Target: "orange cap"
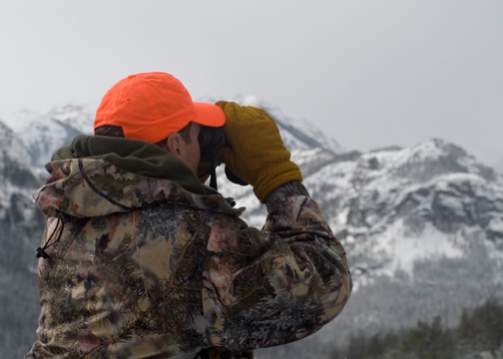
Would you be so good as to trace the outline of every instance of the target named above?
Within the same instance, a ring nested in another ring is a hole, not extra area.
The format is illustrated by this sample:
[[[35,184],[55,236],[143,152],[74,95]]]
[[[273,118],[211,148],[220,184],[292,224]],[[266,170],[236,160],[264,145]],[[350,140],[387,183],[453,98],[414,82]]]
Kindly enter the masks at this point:
[[[225,114],[221,108],[210,103],[193,102],[190,95],[182,83],[171,74],[160,72],[149,72],[130,75],[116,83],[104,96],[97,110],[94,123],[94,129],[104,125],[112,125],[121,127],[126,138],[141,140],[151,143],[156,143],[166,138],[171,134],[184,128],[189,122],[193,122],[212,127],[219,127],[225,125]]]

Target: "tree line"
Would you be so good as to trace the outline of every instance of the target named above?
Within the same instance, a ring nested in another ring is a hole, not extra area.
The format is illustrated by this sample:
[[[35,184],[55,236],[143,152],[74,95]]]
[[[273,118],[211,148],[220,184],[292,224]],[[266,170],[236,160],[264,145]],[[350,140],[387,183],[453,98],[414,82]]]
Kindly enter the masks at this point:
[[[449,328],[444,324],[441,316],[437,316],[431,321],[418,321],[414,327],[406,329],[389,331],[385,333],[378,333],[368,336],[360,332],[350,336],[348,344],[342,349],[334,350],[331,359],[444,359],[467,358],[503,358],[503,303],[495,299],[489,299],[481,306],[471,310],[464,310],[457,326]]]

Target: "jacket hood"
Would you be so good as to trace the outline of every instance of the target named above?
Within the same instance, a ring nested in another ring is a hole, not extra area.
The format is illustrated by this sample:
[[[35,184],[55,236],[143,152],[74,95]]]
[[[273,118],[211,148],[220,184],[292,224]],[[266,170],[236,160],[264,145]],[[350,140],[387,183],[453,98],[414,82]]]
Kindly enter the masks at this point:
[[[201,183],[197,176],[176,157],[157,146],[145,142],[101,136],[77,136],[70,145],[57,150],[46,169],[51,174],[46,184],[34,194],[37,205],[47,217],[53,217],[62,214],[80,218],[104,216],[115,213],[126,212],[156,203],[174,203],[198,209],[203,209],[235,215],[240,215],[245,208],[234,209],[229,203],[230,199],[226,199],[215,190]]]

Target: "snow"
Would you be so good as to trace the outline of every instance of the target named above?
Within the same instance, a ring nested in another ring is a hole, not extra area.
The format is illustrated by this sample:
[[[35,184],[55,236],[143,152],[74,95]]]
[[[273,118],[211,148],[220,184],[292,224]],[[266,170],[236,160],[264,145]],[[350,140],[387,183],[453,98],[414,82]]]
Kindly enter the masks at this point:
[[[23,109],[10,115],[1,120],[8,126],[17,133],[23,129],[32,121],[40,115],[28,109]]]
[[[403,269],[410,273],[416,261],[440,256],[453,257],[464,255],[462,246],[464,237],[459,233],[445,233],[434,227],[430,219],[420,217],[424,213],[433,213],[433,201],[441,205],[460,218],[467,218],[466,208],[475,208],[474,201],[483,198],[489,201],[493,201],[499,210],[484,216],[497,216],[497,220],[493,219],[489,228],[494,230],[503,229],[502,208],[497,203],[503,204],[503,180],[497,183],[489,182],[482,177],[475,162],[470,168],[474,172],[454,172],[450,169],[433,174],[429,180],[418,180],[413,176],[409,176],[406,170],[414,171],[418,169],[414,165],[399,173],[395,168],[414,162],[419,167],[425,162],[442,164],[443,158],[451,156],[450,150],[452,146],[438,140],[432,140],[409,149],[384,149],[365,154],[355,161],[344,161],[329,164],[305,179],[304,183],[323,208],[330,208],[327,219],[331,228],[348,231],[343,243],[352,247],[352,255],[358,257],[362,255],[376,259],[381,262],[383,273],[391,275],[398,269]],[[397,213],[398,205],[410,197],[416,201],[407,213]],[[350,208],[358,213],[364,213],[365,221],[357,225],[349,222]],[[410,219],[423,225],[412,229],[408,223]],[[370,164],[371,158],[377,158],[377,163]],[[456,155],[463,154],[454,148]],[[305,163],[310,159],[302,158]]]
[[[32,155],[32,163],[39,167],[45,164],[55,150],[66,143],[75,135],[81,133],[89,133],[92,129],[92,118],[89,108],[83,105],[73,105],[70,104],[58,107],[55,107],[43,114],[38,114],[28,110],[23,110],[14,114],[6,121],[14,129],[16,134],[21,140]]]
[[[55,107],[48,112],[44,117],[60,122],[77,130],[82,133],[91,133],[93,128],[93,121],[94,115],[90,108],[85,105],[80,105],[69,104],[59,107]]]
[[[399,167],[405,164],[415,163],[419,163],[427,161],[434,161],[438,159],[442,156],[446,155],[445,142],[441,140],[436,139],[427,141],[410,148],[404,148],[399,150],[395,149],[390,149],[376,150],[366,154],[362,157],[362,161],[367,161],[372,158],[376,158],[381,166],[388,169],[395,167]]]
[[[26,146],[31,149],[34,155],[34,164],[38,166],[43,166],[48,160],[54,151],[66,143],[67,133],[63,127],[58,123],[54,121],[45,121],[43,122],[33,122],[28,124],[20,133]]]
[[[83,133],[90,133],[92,129],[92,120],[94,116],[93,111],[89,106],[77,104],[66,104],[66,105],[54,107],[44,113],[38,113],[27,109],[23,109],[10,115],[5,118],[5,123],[17,133],[21,133],[27,128],[35,124],[45,124],[49,122],[58,122],[71,127]]]
[[[241,198],[246,197],[252,193],[252,186],[243,186],[230,182],[227,178],[224,171],[225,165],[221,165],[216,168],[217,180],[218,190],[226,197],[231,197],[237,199]],[[209,185],[209,178],[206,184]]]
[[[5,161],[3,156],[8,155],[24,165],[28,165],[31,161],[30,160],[30,156],[25,146],[19,139],[13,129],[11,128],[0,120],[0,168],[3,168]]]
[[[386,229],[388,230],[379,235],[379,239],[377,243],[377,250],[381,249],[391,258],[391,262],[387,267],[384,273],[391,275],[397,270],[402,270],[412,275],[414,263],[419,260],[437,258],[443,256],[451,258],[463,256],[463,249],[456,247],[454,239],[456,235],[449,236],[442,233],[430,224],[427,224],[423,232],[418,235],[411,234],[401,218]]]
[[[503,212],[500,217],[496,217],[491,219],[488,226],[490,229],[494,231],[503,233]]]

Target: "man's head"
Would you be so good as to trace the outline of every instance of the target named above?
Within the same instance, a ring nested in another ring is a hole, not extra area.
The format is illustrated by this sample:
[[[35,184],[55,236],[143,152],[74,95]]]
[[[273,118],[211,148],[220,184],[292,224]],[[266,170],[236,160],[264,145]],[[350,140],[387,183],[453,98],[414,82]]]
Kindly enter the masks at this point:
[[[198,140],[200,129],[200,124],[191,122],[183,129],[170,135],[164,140],[160,141],[158,144],[177,157],[181,160],[196,174],[200,160],[200,145]]]
[[[219,106],[207,103],[193,102],[191,96],[180,81],[171,75],[160,72],[151,72],[131,75],[119,81],[106,93],[96,113],[94,125],[95,134],[113,136],[145,141],[150,143],[159,145],[175,155],[197,174],[197,169],[200,157],[198,137],[201,125],[213,127],[223,126],[225,122],[225,115]]]

